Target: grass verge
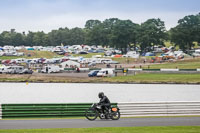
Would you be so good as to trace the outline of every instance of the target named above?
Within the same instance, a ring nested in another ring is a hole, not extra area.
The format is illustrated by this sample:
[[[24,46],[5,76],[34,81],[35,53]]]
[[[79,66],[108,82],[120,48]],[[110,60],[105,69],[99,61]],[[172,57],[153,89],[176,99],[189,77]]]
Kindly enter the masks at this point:
[[[58,129],[19,129],[11,130],[13,129],[5,130],[1,130],[0,128],[0,133],[37,133],[94,133],[92,132],[99,133],[136,133],[199,133],[200,131],[200,126],[171,126],[167,127],[114,127],[108,128],[110,127],[104,128],[76,128]]]
[[[144,83],[155,84],[200,84],[200,74],[196,73],[186,74],[182,74],[164,73],[139,73],[135,75],[123,76],[112,77],[96,78],[87,78],[89,77],[83,78],[67,77],[62,77],[56,76],[52,77],[43,75],[44,76],[34,75],[33,74],[30,78],[28,75],[11,75],[1,74],[0,77],[0,82],[32,82],[51,83],[141,83],[146,84]]]
[[[104,78],[103,80],[104,82],[119,83],[169,83],[186,84],[199,84],[200,82],[200,74],[182,74],[164,73],[138,73],[140,74],[126,76],[122,76],[109,78]]]

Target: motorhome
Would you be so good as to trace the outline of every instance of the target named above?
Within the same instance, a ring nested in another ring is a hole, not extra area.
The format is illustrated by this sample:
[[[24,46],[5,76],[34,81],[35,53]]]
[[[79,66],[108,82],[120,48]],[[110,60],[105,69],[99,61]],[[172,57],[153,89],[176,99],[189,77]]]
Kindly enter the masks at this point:
[[[44,69],[41,70],[42,73],[57,73],[61,71],[62,70],[58,67],[60,66],[45,66]]]
[[[22,66],[8,66],[4,72],[8,74],[18,74],[24,70],[24,67]]]

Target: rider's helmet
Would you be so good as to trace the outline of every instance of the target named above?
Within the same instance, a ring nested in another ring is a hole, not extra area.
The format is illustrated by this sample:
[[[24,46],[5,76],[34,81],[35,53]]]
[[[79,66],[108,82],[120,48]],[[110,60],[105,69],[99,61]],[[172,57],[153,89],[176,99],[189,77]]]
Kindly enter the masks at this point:
[[[98,96],[99,98],[103,98],[104,94],[103,92],[99,92]]]

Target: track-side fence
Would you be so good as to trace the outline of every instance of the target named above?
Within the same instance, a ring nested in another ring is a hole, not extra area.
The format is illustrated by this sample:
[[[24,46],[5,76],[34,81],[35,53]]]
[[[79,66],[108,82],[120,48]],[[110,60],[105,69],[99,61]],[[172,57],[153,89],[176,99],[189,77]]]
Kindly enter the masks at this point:
[[[121,112],[122,116],[126,117],[137,116],[173,116],[190,115],[200,115],[200,102],[142,102],[138,103],[118,103],[118,105],[121,110]]]
[[[0,103],[0,119],[2,119],[2,108]]]
[[[0,119],[17,118],[54,118],[73,117],[80,117],[85,115],[85,110],[89,108],[92,104],[93,103],[64,103],[62,104],[1,104],[0,109]],[[114,103],[113,106],[117,105],[120,109],[120,110],[122,117],[143,116],[180,116],[191,115],[189,116],[199,115],[200,117],[200,101],[196,101],[192,102],[145,102],[123,103]]]

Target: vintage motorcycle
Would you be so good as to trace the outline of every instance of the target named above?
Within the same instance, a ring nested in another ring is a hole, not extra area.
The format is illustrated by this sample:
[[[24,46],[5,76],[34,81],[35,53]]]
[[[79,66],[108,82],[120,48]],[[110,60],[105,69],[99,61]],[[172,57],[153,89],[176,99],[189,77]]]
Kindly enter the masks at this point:
[[[90,108],[86,110],[85,115],[85,116],[88,120],[92,120],[91,121],[96,119],[98,117],[101,119],[107,119],[118,120],[120,117],[120,111],[118,110],[121,110],[117,107],[112,107],[111,105],[111,108],[107,110],[104,110],[103,112],[102,106],[99,104],[94,103]]]

